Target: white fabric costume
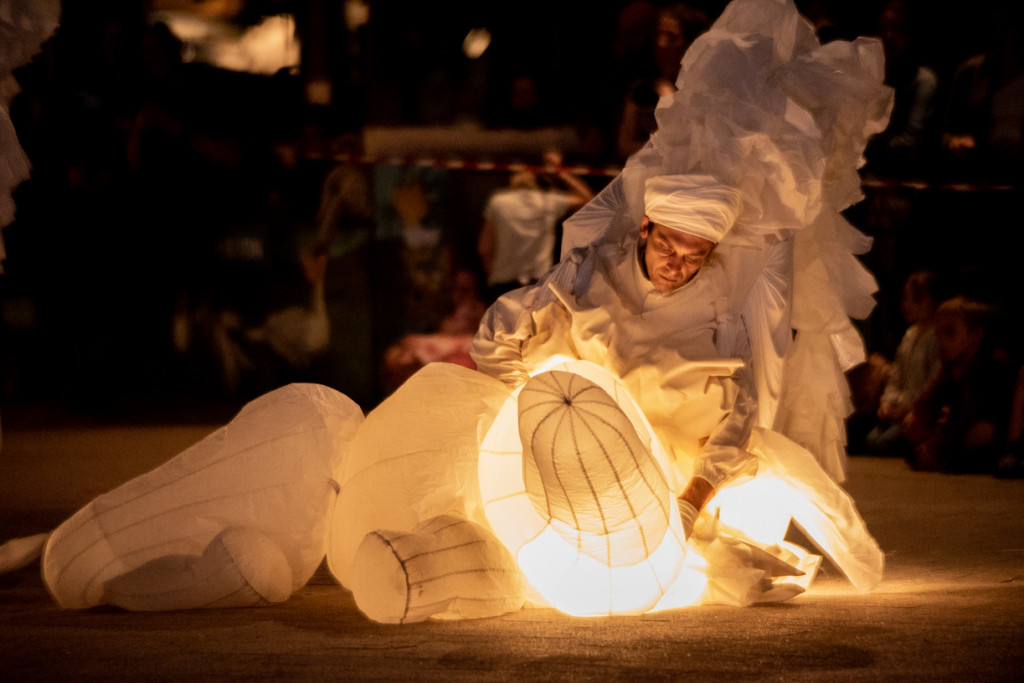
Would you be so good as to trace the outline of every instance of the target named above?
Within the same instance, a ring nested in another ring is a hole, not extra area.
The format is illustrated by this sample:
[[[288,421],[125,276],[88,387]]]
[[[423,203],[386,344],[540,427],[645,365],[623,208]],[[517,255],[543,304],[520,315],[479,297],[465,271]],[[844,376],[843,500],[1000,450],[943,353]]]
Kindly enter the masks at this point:
[[[479,369],[514,392],[537,381],[559,385],[563,376],[544,373],[552,366],[586,375],[626,408],[634,401],[643,417],[632,422],[651,450],[635,460],[642,472],[649,456],[657,460],[674,496],[687,476],[698,472],[720,488],[695,531],[696,547],[683,543],[679,515],[661,499],[652,509],[669,510],[667,524],[637,523],[634,541],[650,551],[646,560],[623,566],[595,562],[586,519],[612,520],[622,508],[647,510],[663,489],[653,481],[638,495],[616,469],[610,484],[623,498],[606,510],[603,490],[575,491],[568,517],[543,507],[556,493],[531,490],[537,479],[523,472],[547,471],[565,488],[575,481],[597,482],[600,462],[577,458],[534,467],[515,428],[516,393],[454,370],[430,365],[369,416],[358,437],[380,449],[392,424],[403,421],[403,443],[368,456],[354,446],[339,500],[328,561],[345,585],[373,558],[359,540],[377,525],[409,533],[439,514],[456,514],[492,530],[516,559],[535,600],[579,615],[657,609],[702,601],[743,604],[800,591],[787,581],[762,593],[764,579],[775,575],[742,536],[760,538],[775,561],[785,555],[782,535],[792,519],[861,590],[873,587],[881,578],[883,556],[836,480],[844,478],[843,420],[849,408],[844,371],[863,357],[863,345],[849,318],[870,312],[875,282],[854,257],[870,244],[839,213],[860,198],[859,159],[868,136],[885,128],[892,92],[882,84],[882,49],[874,39],[819,45],[810,26],[787,0],[736,0],[685,55],[676,93],[658,105],[659,130],[607,188],[567,221],[562,262],[537,285],[505,295],[486,315],[473,353]],[[645,182],[651,177],[706,173],[741,191],[743,207],[735,227],[720,243],[713,262],[688,285],[666,296],[655,292],[638,271],[634,232],[641,223]],[[361,605],[374,618],[400,621],[422,612],[396,596],[393,604]],[[397,477],[399,491],[419,494],[372,500],[360,492],[385,486]],[[553,414],[577,402],[570,382],[548,402]],[[416,565],[403,574],[407,587],[430,583]],[[436,615],[467,614],[465,605],[439,601]],[[714,531],[715,514],[740,533]],[[703,588],[691,590],[687,572],[702,574]],[[430,399],[430,385],[442,388],[443,403]],[[814,572],[802,559],[780,563]],[[551,417],[575,430],[577,418]],[[737,512],[747,501],[758,501],[752,510]],[[444,440],[455,457],[441,456]]]
[[[717,248],[721,259],[754,259],[750,265],[734,264],[736,270],[760,267],[760,251],[781,239],[793,243],[793,277],[779,280],[780,271],[768,268],[751,290],[742,310],[751,344],[760,426],[775,428],[810,449],[828,473],[841,482],[845,478],[845,417],[851,409],[844,371],[864,361],[864,345],[850,319],[867,317],[874,305],[875,281],[855,257],[870,248],[870,240],[849,225],[840,212],[862,198],[858,170],[868,137],[885,129],[892,104],[892,90],[883,85],[883,52],[878,40],[833,41],[820,46],[811,27],[786,0],[739,0],[729,4],[709,31],[696,40],[684,56],[675,94],[662,99],[656,112],[659,128],[646,147],[629,159],[622,173],[597,197],[566,221],[562,254],[590,243],[618,240],[641,224],[644,181],[655,175],[706,173],[741,191],[744,205],[736,225]],[[791,286],[791,304],[777,298]]]
[[[870,311],[873,280],[853,258],[865,241],[838,214],[860,195],[856,164],[868,136],[884,127],[892,95],[882,84],[881,45],[876,41],[819,43],[790,0],[735,0],[685,55],[676,93],[658,105],[659,131],[606,190],[575,215],[566,233],[566,257],[541,283],[506,297],[488,313],[476,347],[481,373],[454,364],[429,364],[363,419],[342,398],[309,386],[283,393],[296,405],[317,406],[322,419],[310,421],[297,409],[275,426],[269,412],[246,409],[239,419],[258,417],[272,463],[277,431],[291,436],[279,446],[294,456],[296,439],[308,441],[315,501],[330,499],[323,468],[328,466],[339,491],[327,515],[326,557],[331,571],[371,619],[389,622],[502,614],[530,600],[576,614],[634,613],[705,602],[739,605],[789,598],[805,589],[819,560],[782,539],[792,520],[859,589],[870,590],[881,579],[883,555],[836,479],[842,476],[843,369],[863,352],[849,317]],[[190,514],[187,492],[167,487],[159,475],[140,478],[103,497],[132,519],[121,547],[104,540],[103,510],[88,506],[52,534],[43,557],[49,587],[60,604],[82,605],[73,597],[135,605],[136,588],[176,583],[164,563],[131,549],[157,547],[168,537],[190,557],[205,546],[198,596],[173,594],[184,605],[221,604],[211,598],[240,586],[248,604],[283,599],[304,573],[290,558],[287,547],[321,548],[320,526],[278,535],[246,526],[246,510],[258,505],[264,519],[301,519],[309,501],[260,491],[259,472],[242,459],[239,466],[253,486],[235,511],[231,473],[206,467],[207,459],[227,463],[222,453],[246,452],[247,430],[230,429],[162,471],[206,486],[197,515]],[[643,214],[643,187],[648,177],[679,174],[713,175],[743,195],[739,218],[708,264],[689,284],[665,296],[654,291],[639,270],[634,234]],[[681,482],[697,472],[719,487],[687,543],[674,500]],[[167,525],[149,495],[201,526],[187,544]],[[270,555],[281,560],[273,578],[253,569]],[[104,550],[95,562],[75,550],[82,545]],[[62,585],[85,587],[63,597]],[[205,522],[228,518],[228,529]],[[221,578],[219,561],[233,570]]]
[[[666,295],[656,290],[641,270],[635,237],[572,252],[538,284],[506,294],[488,310],[473,346],[473,356],[478,368],[516,388],[555,358],[588,360],[606,369],[623,382],[663,441],[684,465],[685,472],[700,475],[716,487],[753,466],[753,456],[741,449],[757,416],[751,388],[731,379],[750,361],[750,349],[740,316],[754,280],[766,268],[770,278],[785,283],[789,278],[789,248],[785,242],[752,253],[741,270],[728,267],[733,260],[714,258],[688,283]],[[786,290],[775,292],[778,308],[786,305]]]

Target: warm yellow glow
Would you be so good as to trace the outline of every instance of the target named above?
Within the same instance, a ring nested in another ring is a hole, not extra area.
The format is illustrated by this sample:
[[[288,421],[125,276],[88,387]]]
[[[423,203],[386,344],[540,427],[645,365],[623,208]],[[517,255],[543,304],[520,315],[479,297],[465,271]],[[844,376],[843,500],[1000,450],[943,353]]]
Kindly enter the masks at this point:
[[[237,16],[244,8],[245,2],[241,0],[152,0],[149,7],[155,12],[172,12],[192,14],[207,17],[228,18]]]
[[[267,17],[259,24],[240,31],[235,26],[216,17],[209,17],[195,13],[176,11],[163,11],[152,15],[152,19],[164,22],[183,43],[187,55],[194,55],[197,60],[228,70],[267,75],[275,74],[281,70],[297,67],[300,62],[300,43],[295,33],[295,19],[290,15],[284,14]]]
[[[463,43],[463,51],[467,58],[472,59],[476,59],[482,56],[489,46],[491,41],[491,35],[486,28],[474,28],[469,31],[465,37]]]
[[[332,95],[332,86],[329,80],[323,79],[312,79],[305,84],[305,91],[307,103],[320,106],[326,106],[331,103]]]
[[[792,569],[803,576],[782,576],[763,599],[786,599],[807,590],[822,558],[783,540],[793,514],[812,504],[790,484],[766,471],[736,486],[724,489],[713,499],[701,517],[705,526],[725,532],[724,542],[714,541],[711,566],[698,545],[685,543],[676,506],[672,504],[670,525],[658,544],[643,560],[620,566],[587,552],[583,531],[574,536],[557,519],[550,521],[532,505],[524,479],[523,449],[519,434],[517,394],[508,399],[484,438],[479,463],[479,478],[484,515],[497,536],[516,557],[517,563],[535,593],[534,600],[576,616],[637,613],[690,606],[709,598],[742,604],[760,598],[763,580],[771,578],[772,566]],[[669,458],[648,422],[621,383],[604,370],[590,363],[556,358],[532,374],[559,369],[583,375],[614,397],[670,483],[678,481],[677,465]]]
[[[212,59],[216,65],[226,69],[244,72],[271,75],[281,70],[298,66],[300,59],[300,46],[295,34],[295,21],[290,15],[279,15],[265,18],[263,22],[246,30],[235,40],[224,40],[211,48]]]
[[[174,12],[154,14],[154,19],[164,22],[179,39],[187,43],[207,40],[213,32],[213,24],[207,19],[201,16],[186,13]]]
[[[670,526],[658,545],[645,560],[628,565],[612,567],[588,555],[565,533],[560,533],[541,516],[531,503],[524,483],[522,453],[518,424],[517,394],[506,402],[483,441],[479,463],[481,497],[488,522],[499,538],[513,552],[526,579],[544,602],[566,613],[583,616],[643,612],[652,609],[678,580],[686,553],[678,514],[672,504]],[[553,369],[575,372],[596,383],[610,395],[614,397],[663,471],[667,471],[669,459],[641,412],[620,383],[598,366],[582,361],[571,361],[556,358],[533,374]],[[695,587],[678,591],[679,595],[699,595],[701,578],[698,573]]]
[[[708,504],[706,509],[711,514],[719,514],[721,523],[728,527],[743,530],[744,534],[755,541],[765,544],[777,543],[784,538],[792,515],[791,509],[794,497],[791,490],[782,483],[773,479],[758,478],[746,481],[740,485],[720,490]]]
[[[369,6],[365,0],[346,0],[344,10],[346,28],[350,31],[356,31],[361,27],[369,23],[371,11]]]
[[[653,612],[692,606],[701,603],[706,593],[708,582],[706,573],[707,563],[699,554],[688,552],[683,565],[675,579],[658,603],[649,611]]]
[[[576,549],[549,526],[535,539],[521,548],[517,556],[520,568],[530,583],[547,602],[562,611],[575,616],[589,616],[638,613],[649,611],[656,605],[671,585],[677,581],[685,554],[684,545],[681,540],[681,529],[673,529],[673,533],[666,534],[658,548],[644,561],[628,566],[612,567]]]

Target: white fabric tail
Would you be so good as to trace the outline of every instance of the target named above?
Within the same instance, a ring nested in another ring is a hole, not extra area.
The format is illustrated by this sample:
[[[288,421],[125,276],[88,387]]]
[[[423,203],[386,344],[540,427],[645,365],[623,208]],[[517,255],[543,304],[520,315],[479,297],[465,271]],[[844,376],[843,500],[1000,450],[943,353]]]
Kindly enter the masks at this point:
[[[21,537],[10,540],[0,546],[0,573],[15,571],[39,559],[46,541],[50,534],[47,532],[25,537]]]

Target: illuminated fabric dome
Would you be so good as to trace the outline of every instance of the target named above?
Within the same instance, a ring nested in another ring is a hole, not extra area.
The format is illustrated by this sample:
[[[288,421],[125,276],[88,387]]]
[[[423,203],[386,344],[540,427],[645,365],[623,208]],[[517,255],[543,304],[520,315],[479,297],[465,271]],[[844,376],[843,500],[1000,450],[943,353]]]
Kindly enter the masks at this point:
[[[501,554],[488,550],[482,554],[476,545],[462,545],[461,551],[428,554],[417,564],[394,561],[394,557],[404,558],[402,547],[445,547],[423,537],[439,517],[473,523],[458,533],[472,536],[479,545],[492,533],[481,508],[477,470],[480,443],[510,393],[502,382],[453,363],[431,363],[421,369],[365,417],[338,477],[339,492],[329,516],[330,529],[326,557],[331,574],[355,593],[357,602],[384,621],[412,621],[435,617],[480,617],[503,613],[522,605],[524,592],[521,574],[509,575]],[[439,597],[421,602],[407,586],[421,586],[423,577],[447,573],[437,567],[472,567],[488,576],[486,582],[473,584],[476,597],[488,596],[486,600],[461,599],[450,583]],[[383,539],[404,539],[393,551],[380,546]]]
[[[480,448],[479,475],[483,508],[494,534],[513,552],[524,575],[535,592],[533,603],[550,605],[575,616],[644,612],[654,607],[679,574],[685,555],[682,527],[668,488],[669,459],[647,422],[622,384],[601,368],[583,361],[568,361],[534,377],[517,397],[510,397],[496,417]],[[549,423],[548,436],[543,452],[559,461],[574,460],[579,452],[571,439],[575,426],[580,426],[580,397],[591,403],[585,420],[610,436],[602,445],[588,439],[585,444],[597,450],[597,457],[573,464],[574,487],[563,487],[555,467],[536,465],[537,453],[523,448],[520,433],[543,435],[530,427],[532,421]],[[556,493],[562,517],[546,508],[550,493]],[[578,419],[555,425],[550,417],[561,412]],[[551,446],[558,441],[570,447],[555,455]],[[603,452],[626,444],[616,455],[605,459]],[[564,410],[566,393],[577,409]]]
[[[381,623],[405,623],[440,617],[467,618],[507,613],[522,608],[525,590],[518,567],[509,552],[486,528],[455,515],[442,515],[425,521],[410,531],[374,531],[364,537],[356,553],[347,587],[352,591],[358,607],[368,617]]]
[[[609,566],[629,565],[646,559],[660,542],[668,526],[671,501],[666,477],[636,434],[636,430],[617,403],[597,385],[574,373],[551,371],[536,376],[522,388],[518,403],[520,436],[523,444],[523,465],[526,490],[536,511],[567,541],[576,545],[583,553]]]

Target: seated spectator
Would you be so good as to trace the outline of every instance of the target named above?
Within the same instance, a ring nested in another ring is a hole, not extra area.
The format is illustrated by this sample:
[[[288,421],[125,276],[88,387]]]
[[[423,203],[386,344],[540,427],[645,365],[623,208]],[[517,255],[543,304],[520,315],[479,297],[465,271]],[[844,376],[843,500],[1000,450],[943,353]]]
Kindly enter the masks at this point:
[[[626,159],[643,147],[657,127],[655,112],[660,98],[676,92],[676,83],[682,58],[690,44],[710,27],[709,16],[702,10],[684,3],[677,2],[658,8],[657,23],[653,44],[650,48],[655,68],[652,72],[644,75],[631,84],[625,97],[617,131],[616,147],[620,159]]]
[[[1020,367],[1017,375],[1008,429],[1006,448],[997,465],[996,476],[1002,478],[1024,478],[1024,367]]]
[[[436,332],[429,334],[407,334],[386,349],[381,362],[381,385],[384,392],[389,394],[425,365],[432,362],[447,362],[462,365],[471,369],[477,368],[469,353],[470,346],[487,306],[480,298],[477,278],[470,270],[458,269],[455,274],[451,295],[453,308],[444,318]]]
[[[488,200],[484,210],[484,223],[478,239],[477,250],[487,277],[487,296],[489,304],[508,291],[533,283],[553,266],[556,259],[558,227],[562,219],[588,202],[594,196],[590,187],[562,164],[563,158],[559,151],[549,150],[544,153],[544,176],[551,188],[542,187],[535,171],[523,170],[513,173],[507,187],[499,188]],[[553,186],[552,180],[559,181],[565,189]]]
[[[915,469],[965,473],[994,473],[997,459],[1006,439],[1016,372],[1005,355],[989,343],[987,332],[993,315],[989,306],[961,297],[955,297],[939,306],[935,324],[942,367],[936,381],[924,392],[908,416],[904,432],[913,446],[907,462]]]
[[[846,372],[846,377],[850,387],[853,410],[846,418],[847,450],[848,454],[873,454],[868,447],[866,440],[868,436],[879,424],[878,413],[880,399],[891,374],[892,364],[886,356],[879,352],[871,352],[865,361]]]
[[[865,436],[865,447],[868,453],[879,455],[905,455],[908,444],[903,433],[902,424],[917,400],[936,378],[941,366],[934,322],[936,310],[940,302],[937,290],[937,275],[930,271],[917,271],[909,276],[903,287],[901,311],[908,325],[889,369],[889,374],[877,408],[877,425]]]
[[[894,107],[886,130],[872,138],[865,151],[869,171],[876,175],[892,177],[920,177],[925,173],[932,149],[939,82],[936,72],[926,64],[919,43],[920,33],[913,30],[919,17],[914,14],[918,7],[904,0],[888,0],[883,7],[879,19],[879,34],[885,50],[885,83],[894,88]]]
[[[986,14],[987,37],[984,50],[964,60],[953,73],[942,133],[942,148],[948,169],[955,179],[994,182],[1016,182],[1020,180],[1021,161],[1024,157],[1024,82],[1024,48],[1022,44],[1024,9],[1019,3],[1000,2],[991,4]]]

